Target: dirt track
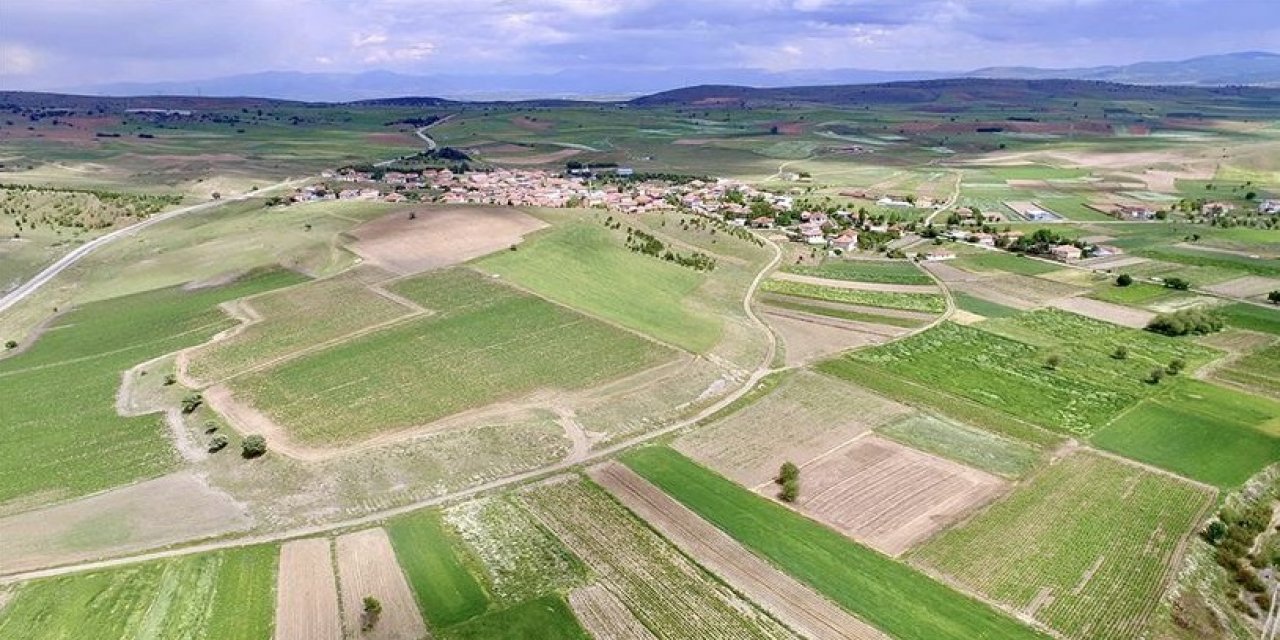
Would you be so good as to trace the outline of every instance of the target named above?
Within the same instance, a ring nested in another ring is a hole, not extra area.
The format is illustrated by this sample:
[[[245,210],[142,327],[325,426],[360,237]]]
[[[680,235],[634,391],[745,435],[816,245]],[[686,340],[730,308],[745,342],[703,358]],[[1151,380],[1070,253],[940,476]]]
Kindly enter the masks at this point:
[[[384,529],[376,528],[340,536],[335,543],[347,637],[355,637],[388,640],[418,640],[426,635],[426,628],[414,597],[405,579]],[[376,597],[384,608],[374,630],[361,632],[361,616],[363,609],[363,599],[366,595]]]
[[[287,543],[281,547],[277,584],[275,640],[341,640],[343,636],[336,583],[330,551],[330,544],[328,538],[310,538]]]
[[[848,613],[836,605],[753,554],[724,533],[627,468],[615,462],[608,462],[588,470],[591,478],[607,489],[624,504],[700,564],[795,631],[806,637],[820,639],[865,640],[887,638],[885,634]]]

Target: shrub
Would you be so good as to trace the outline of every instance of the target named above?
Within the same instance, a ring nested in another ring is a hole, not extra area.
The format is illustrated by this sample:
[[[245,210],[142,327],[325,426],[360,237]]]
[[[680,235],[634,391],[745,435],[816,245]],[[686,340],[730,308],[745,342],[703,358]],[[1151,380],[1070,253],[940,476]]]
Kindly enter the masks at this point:
[[[1189,281],[1179,277],[1171,277],[1164,280],[1164,285],[1165,287],[1177,290],[1188,290],[1191,286]]]
[[[225,448],[229,443],[228,438],[222,434],[216,434],[209,440],[208,451],[211,453],[215,453]]]
[[[176,374],[166,374],[163,381],[163,386],[171,386],[177,382]]]
[[[1203,533],[1204,539],[1210,544],[1215,546],[1224,538],[1227,533],[1228,528],[1226,524],[1220,520],[1215,519],[1206,527]]]
[[[1280,305],[1280,290],[1275,290],[1268,293],[1267,300],[1272,303]]]
[[[1158,367],[1151,371],[1146,381],[1151,384],[1158,384],[1162,380],[1165,375],[1165,369]]]
[[[203,396],[199,393],[192,393],[185,396],[181,401],[182,413],[187,414],[193,413],[203,402]]]
[[[1165,314],[1160,314],[1147,325],[1147,330],[1170,336],[1181,336],[1189,334],[1203,335],[1221,330],[1224,324],[1220,317],[1207,311],[1199,309],[1185,309],[1177,312]]]
[[[787,461],[781,465],[778,476],[776,480],[777,484],[784,484],[789,481],[794,480],[798,480],[799,476],[799,469],[794,463]]]
[[[11,340],[5,341],[5,348],[9,350],[15,349],[18,345],[17,341]]]
[[[798,478],[793,478],[782,483],[782,488],[779,494],[779,498],[784,502],[793,503],[798,499],[799,491],[799,483]]]
[[[1045,360],[1045,368],[1052,370],[1056,370],[1061,363],[1061,356],[1056,354],[1052,354],[1047,356]]]
[[[382,611],[382,606],[379,600],[372,596],[367,596],[363,598],[362,625],[362,631],[370,631],[375,627]]]
[[[1118,345],[1112,355],[1113,358],[1119,360],[1124,360],[1128,358],[1129,352],[1127,347],[1123,345]]]
[[[255,458],[264,455],[267,450],[267,444],[265,438],[260,435],[250,435],[245,438],[242,444],[242,456],[247,459]]]
[[[1170,361],[1166,368],[1167,372],[1172,375],[1176,375],[1184,369],[1186,365],[1185,361],[1181,358],[1175,358]]]
[[[1115,282],[1117,286],[1124,287],[1130,286],[1133,282],[1133,278],[1128,274],[1122,274],[1117,277]]]

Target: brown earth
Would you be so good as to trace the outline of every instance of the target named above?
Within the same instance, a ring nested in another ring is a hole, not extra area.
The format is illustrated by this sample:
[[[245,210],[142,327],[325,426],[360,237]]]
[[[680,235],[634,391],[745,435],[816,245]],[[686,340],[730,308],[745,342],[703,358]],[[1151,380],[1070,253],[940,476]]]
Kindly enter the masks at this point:
[[[510,122],[519,128],[531,131],[542,132],[550,130],[555,126],[553,121],[545,120],[539,120],[526,116],[517,116],[510,119]]]
[[[897,556],[1002,493],[1009,485],[998,477],[871,435],[865,435],[837,451],[801,466],[801,490],[798,505],[803,512],[889,555]]]
[[[1126,327],[1137,329],[1143,329],[1157,315],[1152,312],[1103,301],[1080,297],[1067,297],[1050,302],[1049,306],[1090,318]]]
[[[615,462],[608,462],[588,470],[590,477],[610,492],[623,504],[702,566],[803,637],[819,639],[856,640],[889,638],[885,634],[852,615],[754,554],[726,534],[697,515],[627,468]]]
[[[1110,257],[1098,258],[1082,261],[1076,264],[1089,267],[1094,270],[1110,270],[1142,264],[1148,262],[1148,259],[1134,256],[1112,256]]]
[[[973,282],[964,282],[953,285],[955,289],[988,301],[1022,310],[1038,307],[1062,297],[1077,295],[1083,292],[1082,288],[1040,278],[1009,273],[1000,273],[999,275],[987,276]]]
[[[416,640],[426,635],[426,628],[415,599],[402,572],[384,528],[377,528],[344,535],[336,539],[335,544],[343,607],[348,637],[390,640]],[[366,595],[377,598],[382,606],[382,612],[374,628],[369,631],[362,631],[363,599]]]
[[[1263,296],[1271,291],[1280,290],[1280,280],[1258,276],[1246,276],[1203,287],[1205,290],[1224,296],[1239,298],[1249,298]]]
[[[343,633],[337,588],[330,551],[330,541],[326,538],[311,538],[285,543],[281,548],[277,579],[275,640],[342,640]]]
[[[608,588],[600,583],[575,590],[569,594],[568,601],[575,615],[586,631],[595,638],[614,640],[656,640],[656,636],[645,627]]]
[[[416,210],[416,219],[410,220],[406,213],[401,212],[382,217],[360,225],[349,233],[357,240],[346,247],[367,261],[389,271],[405,275],[456,264],[515,245],[528,233],[546,227],[546,223],[515,209],[494,207],[426,207]]]
[[[246,530],[253,524],[245,508],[226,494],[210,487],[202,477],[190,472],[180,472],[61,504],[0,518],[0,539],[4,552],[0,556],[0,574],[119,555]]]
[[[821,316],[810,315],[789,310],[766,307],[761,310],[765,321],[779,336],[783,342],[786,366],[800,366],[839,352],[854,348],[883,343],[910,330],[904,328],[853,322]]]

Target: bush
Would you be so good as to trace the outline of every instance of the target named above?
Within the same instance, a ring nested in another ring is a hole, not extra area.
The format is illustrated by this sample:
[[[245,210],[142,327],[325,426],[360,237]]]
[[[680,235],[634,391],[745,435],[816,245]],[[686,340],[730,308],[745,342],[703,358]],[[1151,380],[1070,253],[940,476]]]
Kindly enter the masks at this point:
[[[1159,384],[1165,375],[1165,369],[1157,367],[1151,371],[1146,381],[1151,384]]]
[[[781,465],[776,482],[781,485],[793,480],[798,480],[799,476],[799,469],[794,463],[787,461]]]
[[[225,448],[229,443],[228,438],[222,434],[216,434],[209,440],[208,451],[211,453],[215,453]]]
[[[1280,290],[1275,290],[1268,293],[1267,300],[1272,303],[1280,305]]]
[[[1045,360],[1045,368],[1052,370],[1056,370],[1061,363],[1061,356],[1054,354],[1050,354]]]
[[[379,600],[372,596],[367,596],[363,598],[362,624],[361,626],[363,631],[370,631],[375,627],[382,611],[382,606]]]
[[[1123,345],[1118,345],[1112,355],[1113,358],[1119,360],[1124,360],[1128,358],[1129,352],[1127,347]]]
[[[171,386],[177,382],[176,374],[166,374],[163,381],[163,386]]]
[[[1228,526],[1220,520],[1215,519],[1206,527],[1203,533],[1204,539],[1210,544],[1215,546],[1227,535]]]
[[[5,348],[9,350],[15,349],[18,345],[17,341],[11,340],[5,341]]]
[[[247,459],[259,457],[265,454],[267,450],[267,444],[265,438],[260,435],[250,435],[245,438],[242,444],[242,456]]]
[[[192,393],[185,396],[181,401],[182,413],[187,414],[193,413],[203,402],[203,396],[199,393]]]
[[[1147,330],[1169,336],[1181,336],[1189,334],[1203,335],[1221,330],[1224,326],[1222,319],[1217,315],[1201,309],[1186,309],[1180,311],[1159,315],[1148,324]]]
[[[1133,282],[1133,278],[1128,274],[1122,274],[1117,277],[1115,282],[1117,286],[1124,287],[1130,286]]]
[[[1190,282],[1180,277],[1171,277],[1164,280],[1164,286],[1172,289],[1185,291],[1191,287]]]
[[[793,503],[798,499],[799,491],[799,483],[798,478],[792,478],[782,483],[782,488],[778,496],[783,502]]]
[[[1182,358],[1174,358],[1166,367],[1167,372],[1172,375],[1176,375],[1185,369],[1186,363]]]

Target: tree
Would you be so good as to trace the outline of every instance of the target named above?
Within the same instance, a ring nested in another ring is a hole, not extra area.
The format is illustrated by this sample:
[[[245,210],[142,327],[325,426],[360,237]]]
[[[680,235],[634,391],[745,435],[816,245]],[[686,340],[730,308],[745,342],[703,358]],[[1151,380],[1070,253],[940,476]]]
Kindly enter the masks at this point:
[[[1045,363],[1046,368],[1052,370],[1056,370],[1061,363],[1061,356],[1057,354],[1051,354],[1046,358]]]
[[[783,483],[778,497],[784,502],[793,503],[798,499],[799,489],[799,483],[798,478],[793,478]]]
[[[1185,360],[1181,358],[1175,358],[1170,361],[1166,368],[1167,372],[1171,375],[1176,375],[1182,371],[1185,368],[1186,364]]]
[[[1124,360],[1128,358],[1129,353],[1127,347],[1123,345],[1118,345],[1112,355],[1113,358],[1119,360]]]
[[[1224,326],[1223,320],[1218,316],[1208,311],[1200,309],[1185,309],[1177,312],[1157,315],[1147,326],[1147,330],[1169,336],[1182,336],[1190,334],[1201,335],[1215,332],[1221,330]]]
[[[242,443],[242,456],[247,459],[255,458],[264,455],[267,450],[267,444],[265,438],[260,435],[251,435],[246,437]]]
[[[1128,274],[1120,274],[1116,279],[1116,285],[1122,287],[1127,287],[1131,285],[1134,279]]]
[[[784,484],[789,481],[794,480],[798,480],[799,476],[799,468],[794,463],[787,461],[781,465],[778,476],[776,480],[777,484]]]
[[[1164,284],[1165,287],[1177,290],[1188,290],[1190,287],[1190,282],[1180,277],[1172,277],[1165,279]]]
[[[1147,382],[1151,384],[1157,384],[1165,377],[1165,369],[1158,367],[1152,370],[1147,379]]]
[[[363,601],[362,624],[361,626],[363,631],[370,631],[375,627],[380,617],[382,610],[382,606],[379,600],[372,596],[364,596]]]
[[[1267,300],[1273,304],[1280,305],[1280,290],[1274,290],[1269,292],[1267,296]]]
[[[213,200],[220,200],[221,196],[220,192],[215,191],[211,193],[211,196]]]
[[[208,451],[211,453],[215,453],[225,448],[229,443],[227,436],[220,434],[216,434],[209,440]]]
[[[15,349],[19,344],[14,340],[9,340],[5,342],[5,349],[10,350]],[[1280,293],[1279,291],[1274,293]]]
[[[1227,525],[1220,520],[1215,519],[1207,526],[1203,534],[1206,541],[1210,544],[1216,546],[1226,535],[1228,531]]]
[[[193,413],[203,402],[203,396],[199,393],[190,393],[181,400],[182,413],[187,414]]]

